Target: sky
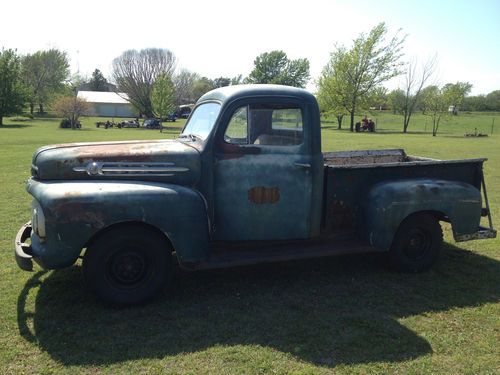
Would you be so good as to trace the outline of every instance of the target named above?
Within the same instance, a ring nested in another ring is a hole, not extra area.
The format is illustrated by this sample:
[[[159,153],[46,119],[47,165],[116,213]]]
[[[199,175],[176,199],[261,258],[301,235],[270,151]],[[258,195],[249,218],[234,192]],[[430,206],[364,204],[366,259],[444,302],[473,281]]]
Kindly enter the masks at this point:
[[[404,45],[405,60],[422,64],[432,56],[437,55],[437,68],[431,83],[440,85],[450,82],[467,81],[473,84],[471,95],[484,94],[500,89],[500,0],[396,0],[308,0],[197,1],[113,0],[60,1],[56,0],[5,0],[0,6],[0,47],[17,49],[19,53],[24,54],[50,48],[56,48],[66,51],[70,59],[72,72],[90,76],[94,69],[100,69],[108,79],[112,73],[112,60],[128,49],[167,48],[176,55],[178,69],[184,68],[210,78],[248,75],[252,69],[255,57],[264,52],[280,49],[287,53],[289,58],[307,58],[310,62],[311,80],[306,88],[315,92],[315,82],[336,46],[343,45],[349,48],[353,40],[362,32],[367,33],[380,22],[386,22],[389,37],[396,33],[406,37]],[[388,83],[387,88],[393,89],[403,85],[401,76]]]

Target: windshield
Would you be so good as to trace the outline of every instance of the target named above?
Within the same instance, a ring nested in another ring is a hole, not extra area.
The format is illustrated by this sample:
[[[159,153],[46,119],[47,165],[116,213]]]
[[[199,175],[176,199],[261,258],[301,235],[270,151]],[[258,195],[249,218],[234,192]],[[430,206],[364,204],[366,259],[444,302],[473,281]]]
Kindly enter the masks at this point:
[[[198,106],[191,115],[180,137],[186,137],[195,136],[203,140],[207,138],[211,131],[219,113],[221,107],[219,103],[210,102]]]

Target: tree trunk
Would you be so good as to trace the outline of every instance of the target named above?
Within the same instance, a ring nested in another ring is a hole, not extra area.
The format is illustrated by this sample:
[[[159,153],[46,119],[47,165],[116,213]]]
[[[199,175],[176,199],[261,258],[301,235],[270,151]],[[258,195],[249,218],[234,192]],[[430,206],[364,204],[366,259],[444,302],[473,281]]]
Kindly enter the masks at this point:
[[[44,112],[43,104],[41,103],[39,103],[39,114],[43,114]]]
[[[340,114],[338,115],[337,116],[338,126],[338,130],[341,130],[342,123],[343,117],[344,116]]]
[[[34,103],[32,102],[30,102],[30,114],[33,115],[34,111]]]
[[[350,131],[353,132],[354,132],[354,107],[351,113],[350,111]]]
[[[3,126],[3,116],[0,115],[0,126]]]

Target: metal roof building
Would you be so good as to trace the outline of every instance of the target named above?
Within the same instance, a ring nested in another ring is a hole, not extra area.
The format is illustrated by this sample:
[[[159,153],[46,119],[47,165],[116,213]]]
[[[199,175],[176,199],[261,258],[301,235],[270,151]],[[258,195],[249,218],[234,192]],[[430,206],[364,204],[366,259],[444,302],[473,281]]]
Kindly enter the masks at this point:
[[[137,117],[137,112],[127,99],[127,95],[124,93],[108,92],[86,91],[79,91],[77,95],[78,98],[84,99],[92,105],[92,114],[101,117]]]

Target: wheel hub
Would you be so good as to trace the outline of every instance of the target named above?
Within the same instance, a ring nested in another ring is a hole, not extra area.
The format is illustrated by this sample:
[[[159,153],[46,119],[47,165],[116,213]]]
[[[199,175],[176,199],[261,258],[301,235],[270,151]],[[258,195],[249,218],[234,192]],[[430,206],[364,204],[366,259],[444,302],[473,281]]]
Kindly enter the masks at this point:
[[[408,235],[408,242],[404,252],[410,258],[416,260],[422,259],[426,254],[429,250],[431,246],[431,239],[429,234],[421,229],[417,228],[410,231]]]
[[[108,273],[112,281],[123,287],[128,287],[133,286],[139,283],[144,279],[147,269],[147,264],[146,260],[142,254],[136,251],[121,251],[114,255],[110,261],[108,269]]]

